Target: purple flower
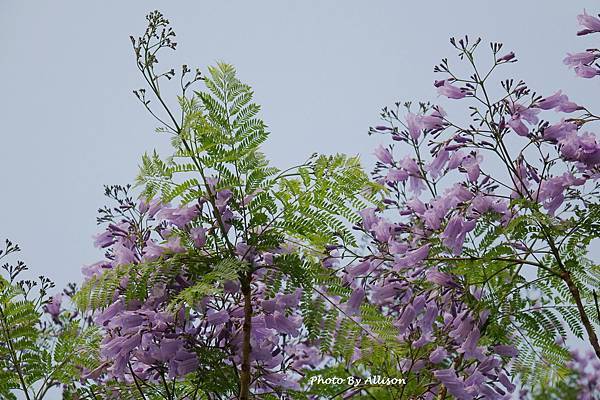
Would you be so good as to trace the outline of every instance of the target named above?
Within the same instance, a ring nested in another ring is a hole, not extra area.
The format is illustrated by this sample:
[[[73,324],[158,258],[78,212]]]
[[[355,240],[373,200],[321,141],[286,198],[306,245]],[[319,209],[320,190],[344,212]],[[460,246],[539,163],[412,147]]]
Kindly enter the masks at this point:
[[[107,367],[109,364],[106,362],[101,364],[98,367],[91,371],[86,368],[83,369],[82,379],[89,379],[96,380],[106,371]]]
[[[544,139],[554,142],[554,143],[562,139],[570,133],[577,132],[577,125],[571,122],[565,122],[564,119],[561,122],[547,127],[543,131],[543,135]]]
[[[158,213],[158,217],[162,220],[166,220],[170,222],[179,228],[182,228],[199,214],[199,210],[197,206],[193,205],[194,206],[186,207],[184,206],[180,208],[164,208]]]
[[[413,140],[418,140],[419,137],[421,133],[422,127],[421,121],[420,117],[414,114],[409,112],[407,115],[406,119],[408,130],[410,135]]]
[[[280,373],[271,373],[266,375],[265,373],[264,378],[270,387],[277,387],[285,390],[290,389],[296,391],[301,390],[300,386],[293,378],[288,375]]]
[[[412,192],[417,195],[417,196],[421,194],[422,192],[426,187],[424,181],[421,177],[417,176],[410,176],[409,179],[409,185],[408,189]]]
[[[390,283],[385,285],[381,286],[374,287],[372,291],[372,300],[376,303],[382,304],[394,297],[398,294],[400,285],[399,283]]]
[[[165,248],[156,244],[153,240],[148,240],[145,244],[143,251],[143,255],[142,260],[145,261],[153,261],[161,257],[165,250]]]
[[[374,154],[382,163],[390,165],[393,164],[393,158],[389,149],[385,148],[384,146],[380,145],[375,149]]]
[[[590,51],[583,52],[572,54],[569,53],[564,59],[563,62],[566,65],[570,67],[575,67],[581,65],[588,65],[594,62],[599,56]]]
[[[525,124],[524,124],[520,118],[512,118],[506,123],[520,136],[528,136],[529,132],[529,130]]]
[[[168,206],[171,204],[165,203],[167,204],[163,203],[161,199],[157,198],[158,199],[153,199],[149,204],[148,215],[150,218],[154,218],[157,213],[163,208]]]
[[[446,115],[446,113],[442,107],[436,106],[434,111],[429,115],[424,115],[419,117],[420,122],[421,126],[421,129],[427,129],[431,130],[438,129],[442,128],[444,124],[444,118]]]
[[[478,194],[475,198],[474,197],[471,203],[471,207],[472,211],[480,215],[484,214],[492,208],[492,200],[491,196],[486,196],[482,194]]]
[[[584,9],[584,13],[577,16],[578,21],[580,25],[585,27],[586,29],[582,30],[577,33],[578,36],[594,33],[600,32],[600,18],[586,14],[588,13]]]
[[[101,261],[93,264],[81,267],[81,270],[86,279],[87,280],[96,277],[101,276],[105,269],[111,269],[113,266],[105,261]]]
[[[322,361],[318,349],[314,347],[306,345],[302,343],[296,346],[296,351],[294,355],[294,361],[291,368],[299,369],[305,366],[315,366]]]
[[[415,310],[412,304],[408,304],[404,309],[401,316],[395,324],[395,325],[399,330],[401,334],[405,333],[409,326],[415,318],[416,314]]]
[[[101,343],[100,352],[101,356],[107,359],[115,359],[120,353],[122,349],[122,344],[125,338],[121,336],[116,337],[108,337]]]
[[[436,284],[441,286],[452,287],[456,287],[458,286],[455,282],[451,275],[442,272],[431,270],[425,275],[428,281]]]
[[[419,166],[413,158],[406,156],[400,163],[401,167],[409,174],[409,190],[413,192],[418,196],[422,191],[425,187],[420,171]]]
[[[173,253],[181,253],[185,252],[185,248],[181,245],[181,238],[178,236],[171,236],[168,240],[164,247]]]
[[[418,314],[422,311],[426,304],[428,295],[424,294],[422,294],[415,297],[412,302],[414,309],[416,314]]]
[[[417,214],[422,215],[426,210],[424,203],[417,198],[414,198],[406,202],[407,207]]]
[[[439,229],[442,221],[446,215],[447,211],[447,207],[444,205],[442,201],[436,201],[431,208],[427,209],[423,215],[423,218],[428,228],[435,230]]]
[[[523,122],[523,120],[531,124],[537,124],[539,120],[537,116],[540,110],[536,109],[528,108],[520,104],[515,103],[510,106],[511,118],[507,123],[518,135],[523,136],[528,136],[529,130]]]
[[[374,230],[375,237],[378,241],[383,243],[388,242],[388,241],[391,237],[391,233],[392,225],[388,222],[382,219],[374,226],[373,230]]]
[[[252,202],[252,201],[258,194],[263,192],[263,189],[261,188],[257,189],[252,193],[247,195],[243,198],[242,204],[245,206],[246,206]]]
[[[398,242],[394,240],[390,240],[388,244],[389,252],[394,255],[406,254],[409,248],[409,245],[405,242]]]
[[[510,345],[497,345],[493,347],[493,349],[495,353],[501,356],[511,357],[515,357],[518,355],[518,351],[514,346]]]
[[[428,165],[427,169],[428,171],[434,179],[439,176],[440,172],[448,161],[450,157],[449,158],[449,153],[446,149],[441,149],[436,156],[432,162]]]
[[[584,78],[593,78],[598,75],[600,75],[600,69],[595,68],[591,66],[583,65],[579,65],[574,68],[577,76]]]
[[[442,81],[444,82],[438,87],[438,94],[445,96],[451,99],[461,99],[466,96],[466,92],[462,89],[452,85],[446,81]]]
[[[430,302],[427,306],[424,317],[418,322],[418,324],[424,334],[430,333],[433,328],[433,323],[436,317],[438,316],[439,310],[437,306],[434,302]]]
[[[560,90],[559,91],[555,93],[555,94],[548,97],[544,98],[538,102],[537,106],[542,109],[545,110],[553,109],[557,107],[562,103],[563,99],[563,97],[566,98],[566,96],[562,94]]]
[[[457,152],[454,152],[452,156],[451,156],[447,166],[448,170],[452,170],[458,168],[461,164],[463,160],[466,156],[464,152],[460,151],[455,151]]]
[[[113,339],[110,346],[101,349],[101,353],[105,358],[109,359],[114,357],[114,355],[119,355],[125,357],[140,344],[141,340],[141,336],[137,334],[135,334],[128,336],[120,336]]]
[[[453,254],[457,255],[461,253],[466,234],[475,228],[476,221],[465,221],[462,216],[456,215],[449,221],[444,231],[440,236],[444,245],[452,250]]]
[[[94,246],[98,248],[105,248],[110,246],[115,243],[116,238],[115,238],[114,234],[111,230],[107,230],[95,236],[94,237]]]
[[[235,217],[232,211],[228,209],[225,209],[221,214],[221,218],[223,222],[223,227],[225,231],[225,233],[228,233],[232,225],[232,223],[235,218]]]
[[[114,257],[115,257],[114,261],[116,266],[129,264],[134,262],[136,260],[135,253],[130,249],[124,246],[122,243],[119,242],[114,245],[113,249]]]
[[[353,282],[356,277],[363,276],[367,275],[373,270],[374,266],[371,261],[364,261],[352,267],[347,267],[346,272],[347,274],[346,279],[349,283]]]
[[[418,248],[407,252],[404,256],[400,257],[395,257],[394,268],[396,270],[400,269],[405,267],[418,265],[420,263],[428,256],[430,249],[430,244],[427,244]]]
[[[55,294],[50,300],[44,307],[45,312],[47,312],[51,316],[53,320],[57,321],[59,315],[61,311],[62,298],[62,294]]]
[[[164,362],[168,361],[175,357],[176,353],[183,347],[183,341],[180,339],[164,339],[160,341],[160,346],[151,354],[158,360]]]
[[[595,135],[589,133],[585,133],[582,135],[578,135],[575,133],[570,133],[559,141],[560,151],[563,158],[569,161],[577,161],[591,168],[593,168],[600,164],[600,145],[597,143]]]
[[[222,311],[214,312],[212,313],[207,316],[207,323],[210,325],[222,325],[228,322],[230,318],[229,313],[225,310],[220,310]]]
[[[448,354],[446,350],[442,347],[437,347],[434,351],[430,353],[429,357],[429,361],[435,364],[442,362],[444,359],[448,357]]]
[[[379,219],[375,214],[375,208],[368,208],[363,210],[359,211],[359,215],[361,216],[363,221],[363,225],[366,230],[371,230],[375,224],[379,221]]]
[[[147,213],[149,218],[153,218],[161,209],[167,205],[163,204],[160,198],[154,198],[149,202],[145,199],[141,198],[139,202],[138,208],[142,214]]]
[[[233,294],[237,293],[240,289],[240,285],[239,281],[233,280],[226,280],[223,285],[225,294],[226,293]]]
[[[476,347],[480,338],[480,332],[478,328],[474,328],[469,334],[467,338],[458,350],[458,353],[464,354],[465,359],[469,360],[474,358],[478,359],[483,358],[483,354],[480,348]]]
[[[416,161],[412,158],[408,156],[406,156],[401,160],[400,165],[403,169],[411,175],[413,176],[416,175],[418,176],[420,173],[419,167]]]
[[[271,299],[272,300],[262,300],[261,302],[261,306],[264,312],[268,314],[270,314],[274,313],[276,309],[280,309],[278,304],[275,300]]]
[[[194,371],[198,368],[199,362],[197,358],[196,354],[189,352],[185,350],[180,350],[170,362],[169,365],[169,377],[173,378],[177,377],[184,376]]]
[[[520,104],[515,104],[511,108],[511,113],[514,117],[516,115],[531,124],[536,124],[539,120],[537,116],[540,110],[525,107]]]
[[[124,302],[120,299],[113,303],[93,319],[96,324],[101,326],[107,324],[109,321],[120,313],[124,311]]]
[[[217,191],[215,202],[218,209],[222,212],[226,209],[225,208],[231,199],[233,195],[233,191],[226,189],[218,192]]]
[[[455,397],[460,400],[470,400],[476,397],[466,392],[464,382],[458,378],[453,367],[448,369],[434,371],[434,376],[445,386],[449,393]]]
[[[562,203],[564,199],[563,193],[565,189],[571,186],[578,186],[585,183],[585,179],[577,178],[572,173],[565,172],[562,176],[553,177],[541,182],[537,197],[539,201],[544,203],[544,206],[548,211],[550,215],[554,215],[555,211]]]
[[[571,101],[565,100],[562,104],[558,106],[557,111],[566,113],[570,113],[581,110],[584,108]]]
[[[265,320],[267,328],[275,329],[277,332],[291,335],[296,336],[301,325],[301,320],[298,318],[292,316],[288,317],[284,314],[278,311],[273,314],[265,315]]]
[[[110,320],[108,324],[109,328],[118,328],[126,331],[132,328],[137,328],[141,326],[145,322],[145,318],[141,315],[137,313],[133,312],[124,312],[114,318]]]
[[[196,247],[200,248],[204,246],[206,242],[206,235],[207,229],[206,229],[202,227],[195,227],[197,228],[192,228],[190,231],[190,236],[194,243]]]
[[[507,54],[497,59],[498,64],[499,63],[504,62],[508,62],[514,60],[515,61],[517,61],[513,59],[515,58],[515,53],[511,51]]]
[[[407,172],[401,169],[391,168],[389,168],[387,174],[385,178],[386,182],[392,182],[392,183],[401,181],[405,181],[408,179],[409,175]]]
[[[351,315],[358,314],[360,309],[360,305],[363,301],[365,296],[365,290],[359,287],[360,288],[355,289],[349,298],[346,304],[346,312]]]
[[[538,102],[537,107],[544,110],[554,109],[561,112],[569,113],[583,109],[575,103],[570,101],[560,90],[553,95],[543,99]]]
[[[506,388],[509,393],[513,393],[516,388],[516,386],[510,382],[509,378],[502,372],[500,372],[499,376],[498,374],[498,379],[501,384]]]
[[[301,298],[302,294],[302,288],[297,288],[294,292],[285,294],[278,293],[276,296],[277,301],[281,304],[282,309],[287,308],[293,308],[297,307],[300,303]]]
[[[480,175],[480,164],[483,159],[478,153],[472,153],[465,157],[462,161],[461,166],[467,173],[470,182],[476,182]]]

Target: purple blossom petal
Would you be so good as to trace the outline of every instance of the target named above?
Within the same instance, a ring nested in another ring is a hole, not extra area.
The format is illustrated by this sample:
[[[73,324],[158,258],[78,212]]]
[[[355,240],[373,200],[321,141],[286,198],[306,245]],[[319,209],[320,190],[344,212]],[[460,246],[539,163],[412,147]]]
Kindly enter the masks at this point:
[[[438,86],[438,94],[445,96],[451,99],[461,99],[465,97],[466,95],[465,91],[460,88],[457,87],[452,85],[446,81],[444,81],[442,85]]]
[[[579,32],[578,31],[578,35],[584,35],[586,34],[600,32],[600,18],[593,16],[588,15],[584,9],[584,13],[577,16],[578,21],[580,25],[586,28],[586,29]]]
[[[196,247],[200,248],[204,246],[206,242],[206,235],[207,229],[202,227],[195,227],[197,228],[192,228],[190,231],[190,236]]]
[[[390,165],[393,164],[393,158],[391,153],[389,149],[384,147],[381,145],[375,149],[374,154],[380,162]]]

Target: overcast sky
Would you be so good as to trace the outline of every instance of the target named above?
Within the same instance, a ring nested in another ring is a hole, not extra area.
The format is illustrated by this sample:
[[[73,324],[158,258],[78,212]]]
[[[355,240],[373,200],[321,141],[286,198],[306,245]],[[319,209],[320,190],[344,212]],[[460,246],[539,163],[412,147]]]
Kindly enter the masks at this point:
[[[264,149],[275,165],[286,166],[315,152],[361,154],[367,166],[372,165],[371,151],[378,141],[366,135],[369,125],[376,124],[380,108],[397,100],[436,100],[432,68],[442,57],[454,56],[447,39],[454,34],[480,36],[486,41],[500,41],[516,52],[520,62],[512,67],[514,74],[548,94],[563,88],[575,102],[590,103],[598,94],[599,83],[579,80],[561,62],[565,53],[591,46],[590,38],[576,38],[576,16],[586,6],[590,12],[598,11],[599,1],[413,1],[163,1],[0,1],[0,114],[1,118],[0,163],[0,235],[20,243],[34,274],[47,274],[61,286],[70,281],[80,281],[80,266],[100,260],[102,252],[93,247],[91,236],[99,230],[95,225],[96,209],[104,204],[103,185],[132,183],[141,154],[156,148],[167,154],[167,139],[154,133],[155,123],[130,92],[142,85],[134,64],[129,35],[143,32],[146,12],[158,7],[171,21],[178,35],[179,48],[170,62],[202,67],[220,60],[235,64],[242,79],[253,86],[273,136]]]

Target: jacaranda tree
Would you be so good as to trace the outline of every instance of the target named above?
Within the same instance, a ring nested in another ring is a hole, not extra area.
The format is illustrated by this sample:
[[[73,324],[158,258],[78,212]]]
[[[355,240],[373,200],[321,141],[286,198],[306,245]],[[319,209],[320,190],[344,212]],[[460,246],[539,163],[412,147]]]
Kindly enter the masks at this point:
[[[320,316],[311,307],[313,299],[328,295],[318,290],[324,246],[355,239],[340,217],[356,218],[352,210],[363,207],[370,194],[368,181],[356,158],[315,156],[300,165],[283,171],[270,166],[258,149],[268,136],[265,124],[258,117],[260,107],[252,102],[252,89],[238,80],[232,66],[222,63],[208,69],[207,76],[182,67],[177,111],[171,108],[161,92],[163,81],[172,80],[176,72],[156,73],[157,57],[162,49],[175,49],[174,33],[158,11],[148,15],[148,28],[142,37],[132,39],[137,65],[148,87],[135,92],[141,102],[161,124],[158,132],[172,135],[173,155],[165,161],[155,154],[143,156],[138,184],[145,188],[138,204],[129,197],[127,188],[109,187],[106,193],[117,201],[117,207],[104,209],[99,221],[107,223],[107,230],[98,236],[95,244],[107,250],[105,260],[86,269],[87,281],[75,298],[80,309],[93,313],[93,320],[105,336],[100,346],[100,365],[83,377],[97,383],[95,392],[114,393],[118,398],[135,397],[175,399],[248,397],[260,393],[263,398],[274,398],[287,391],[302,391],[299,381],[307,371],[319,367],[323,359],[318,349]],[[206,90],[192,90],[195,84],[202,84]]]
[[[376,148],[375,180],[388,188],[384,207],[363,210],[360,228],[370,239],[369,251],[361,254],[345,246],[339,257],[351,255],[361,263],[345,267],[346,278],[356,289],[357,303],[366,300],[394,319],[400,339],[410,351],[395,359],[395,369],[410,381],[400,394],[422,398],[507,398],[515,388],[512,379],[524,386],[520,396],[526,396],[530,388],[544,388],[579,375],[577,398],[594,398],[599,395],[596,376],[585,368],[587,358],[571,353],[564,343],[570,335],[583,339],[592,350],[593,365],[599,365],[600,349],[597,334],[600,315],[596,291],[600,282],[600,269],[587,255],[590,242],[598,237],[600,145],[593,134],[583,130],[600,119],[592,110],[573,102],[560,90],[540,96],[520,80],[504,79],[497,88],[491,82],[500,71],[517,60],[513,52],[501,53],[502,43],[491,43],[491,63],[478,62],[475,55],[482,40],[470,41],[466,38],[450,41],[470,71],[465,76],[455,72],[447,58],[433,69],[444,76],[434,83],[439,95],[465,104],[466,115],[451,118],[440,105],[400,103],[381,112],[385,124],[371,129],[371,133],[386,134],[398,144]],[[578,75],[589,78],[597,74],[597,49],[567,56],[564,63],[574,67]],[[586,34],[600,31],[600,19],[585,14],[578,17]]]
[[[68,385],[78,380],[81,373],[81,366],[95,364],[97,357],[97,345],[101,337],[83,325],[76,314],[63,308],[63,298],[67,299],[73,295],[73,287],[67,288],[64,292],[51,297],[47,294],[55,286],[47,277],[39,276],[37,280],[21,279],[28,269],[24,261],[8,262],[15,254],[21,251],[18,245],[6,240],[4,249],[0,250],[0,260],[8,261],[1,266],[4,277],[0,275],[0,399],[16,399],[37,400],[45,398],[52,389],[62,385]]]
[[[158,133],[171,136],[173,153],[165,159],[155,152],[143,156],[136,185],[105,187],[111,204],[99,210],[98,222],[103,228],[93,243],[105,251],[104,259],[83,269],[84,283],[76,293],[72,287],[50,298],[51,281],[16,280],[25,269],[22,263],[2,267],[7,278],[0,279],[0,397],[13,399],[19,391],[29,400],[44,398],[51,388],[60,387],[66,399],[461,399],[595,399],[600,397],[600,308],[598,304],[599,268],[588,249],[600,233],[600,144],[589,130],[600,118],[592,108],[575,103],[556,86],[538,92],[508,74],[517,57],[494,42],[481,62],[482,40],[450,39],[460,64],[444,59],[433,70],[442,76],[434,85],[442,103],[455,102],[447,114],[442,104],[399,102],[381,111],[382,122],[368,133],[390,137],[391,144],[375,148],[376,165],[370,180],[355,157],[315,155],[284,171],[271,166],[259,149],[269,136],[250,87],[239,80],[233,67],[222,62],[206,70],[159,68],[158,57],[175,48],[175,34],[160,12],[149,13],[146,32],[132,41],[136,63],[146,86],[133,93],[159,124]],[[589,49],[563,59],[579,77],[590,79],[600,76],[599,49]],[[577,18],[584,28],[577,35],[600,33],[600,18],[584,13]],[[19,250],[9,241],[0,258]]]

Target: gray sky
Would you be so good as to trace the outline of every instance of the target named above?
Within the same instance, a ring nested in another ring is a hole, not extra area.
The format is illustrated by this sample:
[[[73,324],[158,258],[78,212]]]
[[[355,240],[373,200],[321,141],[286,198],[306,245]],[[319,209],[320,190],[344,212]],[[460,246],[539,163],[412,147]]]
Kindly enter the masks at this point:
[[[560,63],[565,53],[591,46],[591,38],[576,38],[576,16],[586,6],[591,13],[600,9],[598,1],[438,1],[208,1],[168,2],[143,1],[0,1],[0,114],[2,118],[0,149],[0,237],[8,237],[20,243],[34,275],[42,273],[54,278],[59,286],[80,279],[80,266],[97,261],[103,253],[93,247],[91,236],[99,230],[95,225],[96,209],[104,203],[102,185],[132,182],[142,152],[157,148],[166,154],[168,139],[153,133],[155,123],[130,92],[141,86],[127,36],[141,33],[145,26],[144,14],[157,7],[170,19],[178,35],[179,48],[171,63],[204,66],[221,60],[235,64],[242,79],[253,86],[273,136],[264,149],[275,165],[284,166],[304,159],[313,152],[361,154],[369,167],[377,140],[366,136],[368,126],[377,122],[379,108],[399,99],[435,100],[433,65],[446,56],[454,55],[448,43],[449,36],[467,34],[484,37],[484,41],[504,41],[506,48],[514,50],[521,61],[512,67],[514,75],[525,79],[532,87],[543,89],[549,94],[562,87],[575,102],[590,103],[600,83],[579,80]]]

